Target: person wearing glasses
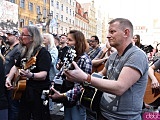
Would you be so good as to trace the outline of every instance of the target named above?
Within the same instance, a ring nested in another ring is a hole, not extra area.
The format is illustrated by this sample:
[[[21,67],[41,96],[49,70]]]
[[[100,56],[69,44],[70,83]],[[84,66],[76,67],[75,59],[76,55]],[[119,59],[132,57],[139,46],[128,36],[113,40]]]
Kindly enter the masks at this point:
[[[50,53],[48,52],[46,48],[41,46],[43,42],[43,38],[42,38],[41,34],[36,26],[27,26],[23,27],[22,32],[19,38],[20,38],[20,48],[19,48],[21,52],[20,56],[15,64],[11,69],[6,79],[5,87],[6,85],[7,89],[13,89],[11,82],[17,70],[19,71],[19,74],[20,80],[25,78],[26,82],[25,90],[22,93],[20,100],[19,113],[18,120],[31,120],[29,119],[38,120],[50,120],[49,105],[43,105],[43,99],[41,99],[42,91],[44,90],[48,90],[49,86],[50,86],[49,73],[51,65],[51,61],[52,61]]]
[[[93,60],[97,55],[100,51],[101,49],[99,45],[99,38],[96,36],[91,36],[91,39],[89,41],[90,48],[87,54],[90,56],[91,60]]]

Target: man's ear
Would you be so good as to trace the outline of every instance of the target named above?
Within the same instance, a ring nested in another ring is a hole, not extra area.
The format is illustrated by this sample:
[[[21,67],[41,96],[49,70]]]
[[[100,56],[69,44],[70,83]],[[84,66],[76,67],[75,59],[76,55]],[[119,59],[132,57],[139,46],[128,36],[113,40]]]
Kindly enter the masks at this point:
[[[130,32],[130,30],[129,29],[125,29],[124,32],[125,37],[128,37]]]

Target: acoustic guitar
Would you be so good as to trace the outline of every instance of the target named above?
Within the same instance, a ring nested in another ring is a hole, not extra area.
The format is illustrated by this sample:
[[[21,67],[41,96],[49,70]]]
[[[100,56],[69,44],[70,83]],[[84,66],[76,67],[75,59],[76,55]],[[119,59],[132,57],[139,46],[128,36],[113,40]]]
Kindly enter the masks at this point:
[[[101,50],[97,56],[96,57],[97,60],[100,59],[106,58],[110,56],[111,52],[114,52],[111,50],[111,46],[110,48],[108,48],[105,52]],[[92,73],[97,72],[99,72],[104,68],[106,61],[105,61],[100,64],[96,66],[92,66]],[[105,47],[105,49],[106,49],[106,48]]]
[[[84,106],[92,111],[98,112],[99,110],[99,106],[100,102],[103,92],[98,90],[98,89],[90,85],[84,85],[84,89],[81,95],[80,99],[80,103]],[[92,76],[95,77],[106,79],[107,79],[106,77],[101,75],[97,73],[93,73]]]
[[[104,68],[105,64],[104,62],[99,65],[97,66],[92,66],[92,73],[96,72],[97,74],[99,72]]]
[[[64,59],[63,57],[64,61],[61,63],[61,67],[60,70],[55,76],[53,82],[54,80],[54,88],[59,91],[63,90],[61,88],[63,84],[65,77],[63,73],[64,73],[64,70],[71,69],[73,69],[73,67],[72,63],[74,59],[77,55],[76,56],[76,51],[75,51],[73,46],[69,47],[65,54]],[[67,82],[69,82],[68,80]]]
[[[160,96],[160,88],[154,89],[151,88],[151,83],[152,79],[151,81],[150,77],[148,77],[148,81],[147,86],[144,97],[144,102],[148,104],[153,104]],[[156,72],[154,74],[157,79],[159,82],[160,84],[160,73]]]
[[[16,73],[15,73],[13,78],[12,81],[13,88],[12,99],[18,100],[20,99],[22,94],[26,87],[26,83],[27,77],[23,77],[19,75],[19,73],[20,69],[18,69]],[[26,62],[26,59],[22,59],[22,66],[24,67],[21,67],[25,70],[30,69],[28,70],[33,70],[35,67],[36,60],[36,56],[33,57],[29,60]]]

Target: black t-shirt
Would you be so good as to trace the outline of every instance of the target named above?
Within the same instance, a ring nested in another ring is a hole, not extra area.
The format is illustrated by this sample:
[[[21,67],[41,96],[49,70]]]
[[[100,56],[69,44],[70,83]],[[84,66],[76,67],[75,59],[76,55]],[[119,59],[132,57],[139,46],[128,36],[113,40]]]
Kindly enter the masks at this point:
[[[0,110],[5,109],[7,109],[8,104],[5,92],[5,84],[4,75],[5,77],[4,68],[3,62],[0,56]]]
[[[59,48],[59,52],[58,50],[59,54],[58,52],[58,58],[62,63],[65,56],[67,51],[68,51],[69,47],[67,46],[66,46],[62,48]]]
[[[38,81],[39,80],[34,80],[30,79],[27,81],[27,85],[39,88],[43,88],[44,86],[48,86],[50,83],[49,76],[49,72],[51,64],[51,59],[52,61],[50,53],[43,47],[42,47],[38,54],[36,58],[36,63],[35,66],[37,67],[32,70],[31,71],[31,72],[36,73],[40,72],[41,71],[47,71],[47,75],[45,80],[40,80]],[[18,67],[21,67],[21,58],[19,58],[16,63],[15,65]]]

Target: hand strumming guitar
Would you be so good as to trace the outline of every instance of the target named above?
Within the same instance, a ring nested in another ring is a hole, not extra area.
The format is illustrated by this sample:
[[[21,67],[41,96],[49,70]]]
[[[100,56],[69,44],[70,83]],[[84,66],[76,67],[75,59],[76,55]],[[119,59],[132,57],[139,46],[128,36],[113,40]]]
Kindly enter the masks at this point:
[[[13,87],[11,83],[11,80],[10,79],[6,79],[5,85],[7,89],[8,90],[14,89],[13,88]]]
[[[80,69],[76,63],[76,62],[73,61],[72,63],[75,69],[73,70],[64,70],[64,74],[65,74],[67,80],[74,82],[79,82],[80,83],[84,82],[87,78],[88,75]]]
[[[57,99],[61,99],[67,96],[66,95],[65,93],[61,93],[55,89],[53,88],[55,87],[51,87],[50,90],[50,91],[54,93],[55,94],[49,94],[49,97],[54,100]]]
[[[158,81],[155,77],[155,79],[152,79],[151,86],[153,88],[159,88],[160,86]]]
[[[28,70],[20,69],[19,70],[19,75],[23,77],[31,78],[33,73],[31,72],[29,71],[31,70],[26,69]]]

